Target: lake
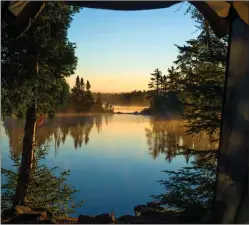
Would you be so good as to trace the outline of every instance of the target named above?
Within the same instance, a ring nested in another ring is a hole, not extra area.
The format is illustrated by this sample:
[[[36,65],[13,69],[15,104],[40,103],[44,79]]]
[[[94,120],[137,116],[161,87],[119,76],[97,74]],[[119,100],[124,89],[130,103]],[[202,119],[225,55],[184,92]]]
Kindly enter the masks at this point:
[[[175,157],[176,150],[173,146],[177,144],[193,148],[205,150],[217,148],[217,146],[211,145],[205,135],[198,139],[193,138],[184,134],[184,122],[179,120],[165,120],[161,118],[155,118],[151,116],[117,114],[111,115],[76,115],[72,116],[64,115],[56,116],[53,121],[45,120],[43,124],[37,127],[36,134],[37,146],[49,145],[48,154],[44,162],[49,167],[57,166],[60,171],[71,169],[71,175],[67,181],[81,191],[75,197],[80,200],[84,198],[85,202],[81,208],[77,209],[77,214],[84,214],[93,215],[114,212],[117,217],[126,214],[133,214],[133,210],[134,206],[144,204],[151,200],[151,195],[163,193],[163,187],[157,182],[166,178],[166,174],[161,171],[166,170],[176,170],[188,164],[191,159],[187,156],[179,156]],[[18,144],[23,134],[23,124],[12,119],[7,119],[2,123],[1,132],[2,154],[2,166],[5,168],[11,168],[13,164],[10,158],[10,150],[19,155],[20,151]]]

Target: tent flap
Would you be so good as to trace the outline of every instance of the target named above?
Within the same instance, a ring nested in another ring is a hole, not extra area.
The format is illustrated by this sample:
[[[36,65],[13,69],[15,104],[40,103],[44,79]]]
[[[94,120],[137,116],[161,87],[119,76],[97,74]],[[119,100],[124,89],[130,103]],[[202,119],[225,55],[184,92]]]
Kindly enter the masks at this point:
[[[218,37],[223,37],[228,34],[228,22],[226,19],[232,3],[240,18],[249,26],[249,2],[238,2],[212,1],[190,1],[203,15],[209,22],[214,31]],[[4,21],[7,25],[11,25],[14,29],[21,30],[19,29],[25,30],[30,25],[29,23],[34,20],[36,16],[40,13],[42,5],[47,1],[38,1],[40,2],[32,1],[15,1],[11,2],[6,2],[3,4],[9,4],[8,11],[3,13],[2,21]],[[175,4],[179,3],[179,1],[119,1],[63,1],[67,4],[71,5],[75,5],[83,7],[90,8],[113,10],[121,10],[125,11],[134,10],[147,10],[154,9],[167,8]],[[13,17],[9,17],[10,13]]]

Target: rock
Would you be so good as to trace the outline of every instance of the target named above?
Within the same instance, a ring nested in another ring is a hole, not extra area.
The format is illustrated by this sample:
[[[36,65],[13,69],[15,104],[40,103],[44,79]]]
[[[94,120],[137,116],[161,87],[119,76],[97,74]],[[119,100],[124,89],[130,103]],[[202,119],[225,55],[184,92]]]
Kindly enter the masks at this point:
[[[89,224],[91,221],[93,217],[85,215],[79,215],[78,218],[78,222],[81,224]]]
[[[28,207],[24,206],[18,206],[18,205],[14,207],[15,210],[17,214],[20,214],[31,211],[32,210]]]
[[[35,208],[31,210],[33,211],[31,212],[37,213],[41,213],[43,218],[50,219],[54,218],[53,217],[53,216],[52,212],[48,209],[44,208]]]
[[[28,213],[25,213],[21,214],[13,218],[6,223],[11,224],[25,224],[36,223],[41,220],[40,219],[41,214],[37,213],[32,214]]]
[[[134,207],[134,212],[136,216],[139,216],[141,213],[141,211],[146,209],[147,208],[146,205],[139,205]]]
[[[150,108],[146,108],[144,109],[139,113],[142,115],[151,115],[151,109]]]
[[[46,211],[42,210],[44,211],[32,211],[25,213],[21,214],[23,215],[30,216],[30,218],[34,218],[36,217],[40,220],[44,220],[48,219],[48,217]]]
[[[117,222],[126,223],[131,223],[129,222],[135,219],[135,216],[129,215],[125,215],[123,216],[122,216],[117,219],[119,221]]]
[[[54,221],[50,220],[44,220],[40,221],[36,222],[38,223],[33,223],[36,224],[56,224]]]
[[[94,217],[91,221],[91,224],[111,224],[116,223],[116,219],[113,215],[109,214],[100,214],[102,215],[98,215]]]
[[[1,220],[7,220],[16,216],[16,212],[14,208],[10,208],[8,209],[4,209],[1,213]]]
[[[150,220],[152,219],[144,216],[136,216],[128,223],[133,224],[150,224],[157,223],[157,224],[159,223],[155,220]]]
[[[10,219],[16,217],[17,215],[25,213],[30,211],[32,210],[28,207],[24,206],[16,206],[13,208],[4,209],[1,214],[1,218],[4,219]]]

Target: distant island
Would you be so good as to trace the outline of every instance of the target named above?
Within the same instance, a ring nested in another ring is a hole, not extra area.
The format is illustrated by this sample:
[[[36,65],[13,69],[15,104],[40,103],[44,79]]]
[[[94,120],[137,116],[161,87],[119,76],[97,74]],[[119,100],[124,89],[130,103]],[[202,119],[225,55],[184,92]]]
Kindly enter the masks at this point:
[[[75,84],[71,91],[67,82],[64,86],[64,104],[59,107],[57,113],[75,113],[79,114],[84,113],[109,113],[122,114],[145,115],[163,115],[165,116],[180,115],[182,108],[181,102],[178,98],[179,90],[172,88],[172,84],[169,82],[172,82],[172,76],[162,76],[161,70],[157,69],[152,74],[151,81],[148,85],[151,90],[143,91],[139,90],[135,90],[131,92],[121,93],[95,93],[91,92],[91,85],[88,79],[85,83],[83,78],[76,77]],[[144,109],[140,111],[128,112],[124,112],[118,111],[114,112],[115,108],[115,105],[124,106],[135,106],[144,107]],[[173,69],[170,72],[172,73]]]

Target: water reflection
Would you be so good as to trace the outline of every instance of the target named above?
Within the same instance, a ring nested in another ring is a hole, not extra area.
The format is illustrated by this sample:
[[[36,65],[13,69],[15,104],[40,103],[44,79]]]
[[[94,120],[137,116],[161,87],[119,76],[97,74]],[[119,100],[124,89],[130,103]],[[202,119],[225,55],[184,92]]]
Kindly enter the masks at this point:
[[[149,128],[145,129],[149,151],[149,154],[155,159],[161,154],[166,155],[166,160],[170,163],[177,154],[180,151],[184,148],[200,150],[210,150],[210,149],[214,150],[218,148],[217,143],[210,143],[207,135],[203,134],[201,138],[199,137],[194,138],[191,136],[185,134],[186,128],[184,127],[185,123],[179,120],[166,120],[159,118],[151,118]],[[188,150],[184,155],[187,162],[189,161],[190,156]]]
[[[132,117],[141,119],[134,120],[138,127],[142,123],[145,128],[145,133],[149,154],[154,159],[158,158],[161,155],[165,155],[166,160],[170,163],[181,149],[179,146],[186,148],[202,150],[217,149],[217,143],[210,143],[207,135],[203,134],[202,137],[193,138],[192,136],[184,134],[186,129],[184,126],[186,124],[180,120],[166,120],[161,118],[151,117],[145,117],[130,115],[126,115],[131,118],[127,119],[127,124]],[[106,128],[111,123],[114,116],[117,117],[120,115],[105,114],[105,115],[64,116],[57,116],[51,121],[46,119],[43,124],[37,127],[36,136],[36,145],[39,147],[45,144],[54,144],[55,155],[59,151],[61,144],[65,144],[68,137],[72,137],[74,149],[76,150],[89,143],[92,131],[95,126],[97,133],[105,132],[102,128],[104,122]],[[6,133],[9,138],[9,143],[11,150],[15,153],[19,153],[17,147],[23,136],[23,122],[19,122],[9,118],[4,121],[4,125]],[[126,129],[124,125],[126,121],[120,121],[115,117],[115,126],[112,127],[118,132],[118,130]],[[184,157],[188,163],[190,156],[187,151]],[[133,126],[131,129],[137,128]],[[128,130],[124,132],[132,132]]]
[[[150,194],[157,194],[162,193],[163,188],[155,182],[164,178],[163,174],[159,171],[166,169],[176,171],[186,165],[185,161],[192,157],[187,153],[178,158],[179,149],[173,146],[177,144],[184,146],[198,148],[204,150],[215,147],[208,142],[207,137],[203,136],[200,141],[184,134],[185,129],[183,121],[169,121],[154,117],[135,115],[100,115],[66,116],[56,116],[53,121],[46,120],[42,125],[37,127],[36,135],[37,147],[49,144],[51,149],[55,151],[57,155],[56,160],[50,150],[44,162],[48,167],[58,166],[61,169],[65,170],[70,168],[72,172],[67,181],[82,191],[75,195],[76,199],[82,199],[86,200],[84,206],[80,208],[78,212],[82,214],[93,215],[101,213],[109,213],[114,209],[116,215],[132,214],[134,206],[148,202]],[[11,168],[13,164],[8,161],[9,148],[5,145],[9,142],[12,153],[19,153],[18,143],[23,134],[23,123],[9,119],[4,121],[5,132],[8,137],[5,141],[4,163],[6,168]],[[193,156],[197,159],[199,156]],[[163,159],[166,158],[167,162]]]
[[[90,139],[90,133],[93,127],[95,126],[98,132],[101,132],[103,120],[104,117],[105,124],[108,125],[112,118],[113,114],[106,114],[104,115],[98,115],[90,116],[92,115],[76,116],[58,116],[51,120],[46,119],[42,125],[37,126],[36,137],[36,145],[39,147],[45,144],[51,143],[54,139],[54,148],[56,152],[60,149],[61,143],[65,144],[67,137],[69,136],[73,138],[75,151],[83,145],[87,145]],[[20,154],[18,146],[23,137],[24,122],[18,121],[11,118],[4,119],[4,126],[6,134],[9,139],[9,145],[11,149],[15,154]]]

